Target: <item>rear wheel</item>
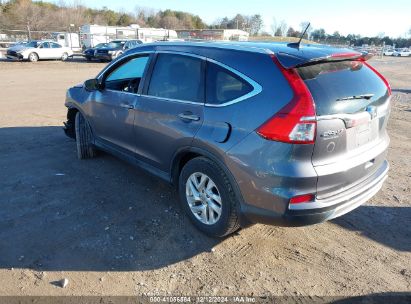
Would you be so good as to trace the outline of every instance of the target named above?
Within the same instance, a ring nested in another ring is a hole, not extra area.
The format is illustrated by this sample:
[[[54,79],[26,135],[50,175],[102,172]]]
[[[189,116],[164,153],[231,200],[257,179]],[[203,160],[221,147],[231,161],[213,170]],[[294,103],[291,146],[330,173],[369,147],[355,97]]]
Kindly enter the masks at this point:
[[[66,53],[63,53],[61,59],[62,61],[66,61],[68,58],[68,53],[64,52]]]
[[[29,61],[32,62],[37,62],[39,58],[37,54],[33,52],[34,53],[30,53],[28,57]]]
[[[232,233],[239,229],[238,204],[234,192],[233,187],[224,171],[216,164],[210,160],[204,157],[199,157],[191,160],[184,166],[181,172],[179,180],[179,191],[180,201],[185,212],[197,228],[208,235],[216,237],[222,237]]]
[[[93,138],[90,126],[81,113],[77,112],[75,119],[76,147],[77,145],[77,155],[79,159],[83,159],[92,158],[96,155],[96,151],[92,143]]]

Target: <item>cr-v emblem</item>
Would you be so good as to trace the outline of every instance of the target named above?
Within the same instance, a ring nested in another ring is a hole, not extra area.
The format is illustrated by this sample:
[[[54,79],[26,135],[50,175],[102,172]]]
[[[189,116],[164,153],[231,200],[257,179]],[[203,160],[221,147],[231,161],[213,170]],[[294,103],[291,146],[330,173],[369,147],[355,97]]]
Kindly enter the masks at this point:
[[[338,129],[340,130],[332,130],[326,131],[320,135],[322,136],[320,137],[326,138],[324,139],[329,139],[338,137],[343,131],[343,129]]]

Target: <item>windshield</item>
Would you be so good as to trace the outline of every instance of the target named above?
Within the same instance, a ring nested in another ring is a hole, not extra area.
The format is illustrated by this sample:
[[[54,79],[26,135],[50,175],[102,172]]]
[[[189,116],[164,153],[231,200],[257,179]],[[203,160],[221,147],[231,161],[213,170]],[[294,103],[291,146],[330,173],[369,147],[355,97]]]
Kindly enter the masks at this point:
[[[117,42],[111,42],[107,44],[108,45],[104,47],[114,48],[118,48],[123,47],[121,46],[125,43]]]
[[[29,42],[25,44],[23,44],[27,47],[31,47],[36,48],[38,46],[38,42],[36,41],[33,41]]]
[[[95,48],[101,48],[109,46],[108,45],[108,43],[100,43],[96,45]]]

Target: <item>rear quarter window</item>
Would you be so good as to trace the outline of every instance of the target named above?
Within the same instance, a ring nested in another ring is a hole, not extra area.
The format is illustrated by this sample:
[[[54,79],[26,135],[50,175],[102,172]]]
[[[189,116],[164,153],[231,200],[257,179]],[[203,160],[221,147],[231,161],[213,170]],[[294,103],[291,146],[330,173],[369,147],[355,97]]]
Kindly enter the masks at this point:
[[[207,70],[206,83],[207,87],[206,92],[206,100],[208,104],[222,104],[234,100],[247,94],[253,90],[253,87],[246,81],[237,75],[226,69],[214,63],[208,62],[207,65]]]
[[[343,113],[348,114],[364,111],[370,104],[377,105],[384,103],[388,97],[388,93],[387,88],[381,78],[360,61],[343,61],[341,62],[330,62],[312,65],[298,68],[298,72],[305,82],[311,93],[315,102],[317,115],[327,115]],[[354,98],[352,97],[364,95],[373,96],[370,98]]]

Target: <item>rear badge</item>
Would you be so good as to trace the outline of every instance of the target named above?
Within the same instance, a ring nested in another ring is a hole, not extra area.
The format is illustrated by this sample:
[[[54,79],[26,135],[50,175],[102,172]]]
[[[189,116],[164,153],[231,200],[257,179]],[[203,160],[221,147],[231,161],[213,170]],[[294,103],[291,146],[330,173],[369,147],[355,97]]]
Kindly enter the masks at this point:
[[[344,131],[344,129],[341,129],[337,130],[330,130],[325,132],[320,135],[322,138],[327,139],[338,138],[340,134]]]

